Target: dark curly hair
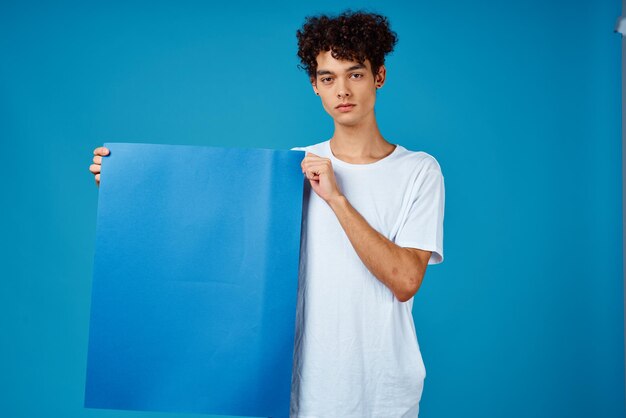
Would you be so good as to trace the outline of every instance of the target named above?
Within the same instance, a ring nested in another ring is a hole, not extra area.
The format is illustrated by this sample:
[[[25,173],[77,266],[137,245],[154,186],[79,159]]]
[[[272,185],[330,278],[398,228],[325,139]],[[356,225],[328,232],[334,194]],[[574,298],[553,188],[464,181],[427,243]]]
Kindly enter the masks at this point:
[[[332,50],[331,54],[335,59],[350,60],[363,64],[366,59],[370,61],[373,74],[375,75],[384,62],[385,55],[393,51],[394,47],[398,40],[397,34],[390,29],[388,18],[379,14],[358,11],[354,12],[349,9],[334,17],[323,14],[316,16],[306,16],[304,25],[295,33],[298,40],[298,55],[302,64],[297,67],[306,70],[310,77],[315,78],[317,69],[316,57],[320,52]]]

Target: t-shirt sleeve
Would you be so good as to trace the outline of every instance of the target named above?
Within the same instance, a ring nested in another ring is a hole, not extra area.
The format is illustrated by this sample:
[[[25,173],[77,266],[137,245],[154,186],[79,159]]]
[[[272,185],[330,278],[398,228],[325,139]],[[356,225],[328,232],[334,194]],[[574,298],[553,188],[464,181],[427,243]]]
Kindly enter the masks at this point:
[[[444,257],[443,248],[443,229],[445,202],[445,190],[444,177],[437,163],[433,168],[428,169],[418,177],[411,197],[409,210],[396,236],[395,243],[400,246],[432,251],[428,264],[437,264],[442,262]]]

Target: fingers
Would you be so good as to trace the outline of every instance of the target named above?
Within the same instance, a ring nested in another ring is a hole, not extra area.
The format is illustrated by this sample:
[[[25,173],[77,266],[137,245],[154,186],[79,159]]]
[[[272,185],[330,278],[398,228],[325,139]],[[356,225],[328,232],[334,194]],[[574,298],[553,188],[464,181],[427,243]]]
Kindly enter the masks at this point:
[[[102,156],[105,155],[109,155],[109,149],[104,147],[99,147],[92,151],[94,156],[93,159],[93,163],[96,164],[102,164]]]
[[[331,160],[327,158],[315,157],[305,157],[301,163],[301,168],[303,173],[307,171],[313,167],[319,167],[325,171],[332,170],[332,164]]]
[[[105,147],[96,147],[98,148],[94,149],[94,155],[106,156],[107,155],[110,153],[109,149]]]
[[[312,179],[320,174],[317,170],[313,170],[312,167],[308,166],[302,168],[302,172],[304,173],[307,178]]]
[[[101,165],[97,164],[92,164],[89,166],[89,170],[94,174],[99,174],[101,170]]]
[[[100,180],[100,176],[102,160],[102,156],[109,155],[110,152],[108,148],[104,147],[96,147],[93,152],[94,153],[93,162],[89,167],[89,171],[94,174],[96,174],[94,178],[97,186],[99,187]]]
[[[307,156],[303,160],[301,164],[302,172],[305,173],[306,178],[310,180],[319,181],[320,179],[320,175],[328,172],[332,170],[332,163],[330,159],[326,158],[319,157],[313,154],[307,153]]]
[[[319,174],[313,173],[315,172],[307,171],[305,173],[306,178],[310,180],[319,180]]]
[[[308,161],[326,160],[330,161],[330,159],[317,156],[317,155],[311,153],[307,153],[305,157],[303,158],[303,162]]]
[[[313,180],[318,180],[320,175],[321,175],[328,172],[329,170],[329,166],[325,162],[321,164],[316,164],[308,165],[305,169],[304,171],[307,178]]]

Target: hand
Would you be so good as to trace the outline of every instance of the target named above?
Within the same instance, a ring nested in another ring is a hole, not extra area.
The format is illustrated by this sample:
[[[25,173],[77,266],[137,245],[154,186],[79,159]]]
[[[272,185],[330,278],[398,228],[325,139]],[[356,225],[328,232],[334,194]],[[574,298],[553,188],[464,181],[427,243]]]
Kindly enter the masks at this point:
[[[102,157],[107,155],[110,153],[109,149],[103,147],[99,147],[94,149],[94,153],[93,164],[90,165],[89,169],[95,176],[95,180],[98,187],[100,182],[100,176]]]
[[[312,188],[318,195],[328,203],[333,199],[343,196],[338,187],[330,159],[321,157],[311,153],[307,153],[301,164],[302,171],[309,180]]]

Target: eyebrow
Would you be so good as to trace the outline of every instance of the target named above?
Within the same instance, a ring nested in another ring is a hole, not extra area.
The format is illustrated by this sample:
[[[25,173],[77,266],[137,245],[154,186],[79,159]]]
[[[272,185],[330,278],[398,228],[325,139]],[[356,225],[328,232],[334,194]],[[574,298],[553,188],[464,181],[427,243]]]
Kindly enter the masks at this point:
[[[346,72],[353,71],[353,70],[366,68],[366,66],[362,64],[358,64],[350,67],[346,70]],[[319,70],[315,73],[318,75],[324,75],[329,74],[334,75],[334,72],[327,70]]]

